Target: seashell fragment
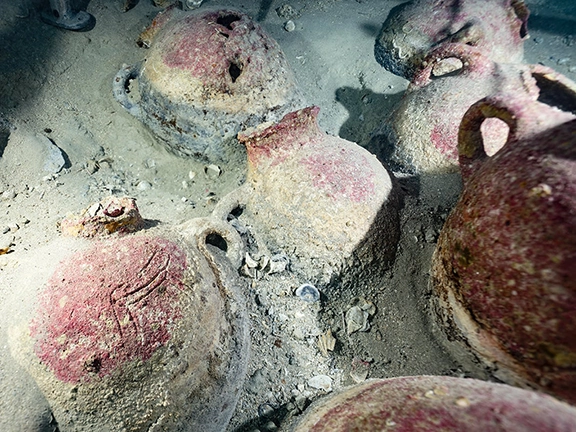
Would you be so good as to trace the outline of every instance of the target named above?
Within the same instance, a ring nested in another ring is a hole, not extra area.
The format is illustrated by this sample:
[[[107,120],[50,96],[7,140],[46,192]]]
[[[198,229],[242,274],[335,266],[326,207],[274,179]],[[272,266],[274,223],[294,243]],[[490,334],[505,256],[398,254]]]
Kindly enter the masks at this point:
[[[317,288],[313,285],[309,283],[305,283],[300,286],[296,289],[295,294],[297,296],[304,301],[309,302],[317,302],[320,298],[320,294]]]

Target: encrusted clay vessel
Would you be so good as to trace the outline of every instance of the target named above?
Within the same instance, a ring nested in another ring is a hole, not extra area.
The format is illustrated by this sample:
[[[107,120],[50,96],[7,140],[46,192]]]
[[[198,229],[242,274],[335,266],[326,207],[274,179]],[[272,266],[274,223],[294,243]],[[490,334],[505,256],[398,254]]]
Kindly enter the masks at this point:
[[[576,116],[569,111],[576,112],[576,91],[559,92],[555,101],[564,111],[518,94],[504,94],[485,99],[472,106],[462,121],[459,148],[464,190],[441,232],[433,260],[432,281],[438,303],[439,317],[450,338],[470,348],[491,367],[499,378],[509,383],[534,387],[576,404]],[[497,118],[507,123],[510,129],[510,135],[506,145],[492,157],[488,157],[483,147],[481,124],[488,118]],[[561,83],[550,80],[548,84],[560,87]]]
[[[160,17],[154,24],[152,43],[148,54],[142,63],[123,68],[114,79],[114,93],[119,102],[134,115],[145,123],[175,153],[186,156],[202,157],[212,160],[229,160],[244,154],[244,149],[234,138],[243,127],[255,126],[262,122],[279,120],[284,114],[302,106],[302,97],[286,59],[278,44],[255,22],[241,12],[230,10],[187,13],[181,16],[172,11]],[[132,78],[138,81],[139,102],[130,98],[126,91]]]
[[[408,172],[440,174],[459,171],[458,152],[458,131],[463,116],[470,106],[486,96],[500,92],[526,94],[535,101],[544,92],[550,91],[545,82],[558,81],[569,87],[574,85],[568,79],[549,68],[538,65],[520,65],[494,62],[482,55],[478,49],[462,44],[448,44],[433,52],[426,60],[427,66],[419,71],[395,110],[385,122],[383,129],[389,143],[393,148],[389,159],[403,170]],[[503,145],[508,135],[508,128],[502,122],[488,120],[482,126],[485,146],[488,154],[493,154]],[[459,69],[443,75],[444,69],[453,65]]]
[[[496,62],[521,62],[523,55],[523,41],[528,37],[526,24],[529,16],[529,11],[522,0],[414,0],[394,7],[388,16],[375,43],[375,58],[384,68],[411,81],[418,70],[422,67],[431,51],[450,43],[460,43],[476,47],[483,55]]]
[[[244,202],[245,210],[255,229],[271,249],[280,250],[296,259],[294,265],[300,264],[300,269],[312,279],[324,283],[336,275],[369,272],[377,273],[378,269],[389,265],[395,251],[399,235],[398,214],[399,198],[392,178],[375,156],[356,144],[321,132],[317,123],[318,107],[309,107],[286,115],[278,124],[264,125],[250,133],[239,135],[239,140],[246,145],[248,156],[248,177],[242,191],[234,192],[232,198]]]
[[[237,250],[231,245],[229,256],[207,243],[208,236],[215,233],[229,239],[234,236],[199,218],[173,230],[160,228],[126,236],[96,240],[77,238],[62,238],[34,255],[28,271],[30,281],[16,279],[15,283],[30,283],[36,290],[36,302],[21,320],[13,319],[9,338],[12,355],[27,369],[49,402],[60,431],[94,430],[103,431],[131,430],[136,431],[223,431],[234,410],[245,375],[249,342],[248,325],[237,272]]]
[[[483,432],[490,431],[525,432],[572,432],[576,423],[576,409],[547,395],[499,384],[470,379],[440,376],[413,376],[370,381],[350,387],[316,402],[306,410],[303,417],[293,428],[293,432],[395,431],[426,432],[434,431],[453,432]]]

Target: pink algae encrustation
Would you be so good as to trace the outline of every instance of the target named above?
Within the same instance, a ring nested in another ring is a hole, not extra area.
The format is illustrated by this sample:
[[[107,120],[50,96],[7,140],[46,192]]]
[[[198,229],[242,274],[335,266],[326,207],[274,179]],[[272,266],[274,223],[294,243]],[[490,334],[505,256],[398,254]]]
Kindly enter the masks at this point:
[[[303,149],[309,153],[300,159],[299,163],[306,167],[313,185],[322,190],[330,197],[336,199],[347,198],[356,202],[362,202],[375,193],[375,187],[372,176],[368,175],[370,162],[366,156],[347,146],[334,141],[339,139],[333,137],[325,143],[328,136],[321,131],[318,125],[317,118],[320,109],[316,106],[311,106],[285,115],[281,121],[264,129],[247,135],[240,133],[238,139],[246,145],[250,167],[255,168],[261,167],[265,168],[277,166]]]
[[[207,19],[199,19],[193,15],[182,22],[182,30],[177,35],[175,43],[169,47],[164,55],[163,59],[166,65],[175,68],[190,70],[195,77],[202,77],[219,76],[227,70],[229,66],[228,61],[224,53],[227,40],[225,34],[229,33],[226,29],[216,23],[217,14],[214,14],[213,21]]]
[[[60,263],[51,277],[39,299],[37,314],[30,327],[32,336],[35,340],[35,351],[41,361],[49,367],[58,379],[68,382],[86,381],[95,376],[106,376],[127,362],[137,359],[146,360],[171,338],[171,327],[181,318],[181,311],[178,305],[179,294],[185,289],[184,276],[187,265],[186,253],[174,242],[160,237],[135,236],[119,239],[101,241]]]
[[[434,125],[430,137],[433,144],[435,148],[441,152],[446,158],[452,161],[458,161],[458,152],[456,144],[457,142],[457,137],[454,136],[454,131],[446,131],[450,127],[442,123]]]
[[[317,123],[317,118],[320,108],[316,106],[312,106],[286,114],[279,123],[270,126],[262,130],[257,130],[249,134],[239,133],[238,138],[240,142],[244,143],[247,149],[249,165],[253,168],[265,163],[271,167],[275,166],[283,162],[301,147],[313,145],[325,138]]]
[[[312,178],[312,182],[314,186],[324,191],[329,196],[337,200],[343,198],[347,198],[355,202],[362,202],[375,194],[375,186],[372,177],[366,174],[365,167],[369,167],[369,162],[363,154],[360,158],[352,151],[345,148],[340,148],[339,154],[335,152],[316,153],[301,160],[301,163],[307,167]]]

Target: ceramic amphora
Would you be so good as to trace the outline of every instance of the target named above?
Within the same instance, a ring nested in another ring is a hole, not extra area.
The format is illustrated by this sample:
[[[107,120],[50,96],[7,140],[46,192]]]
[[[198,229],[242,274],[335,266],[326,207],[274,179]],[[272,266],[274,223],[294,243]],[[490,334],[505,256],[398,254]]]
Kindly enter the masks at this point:
[[[456,345],[468,347],[490,367],[497,377],[509,383],[534,387],[572,403],[576,403],[576,115],[576,92],[556,92],[560,96],[553,100],[560,109],[519,94],[503,94],[484,99],[473,105],[464,117],[460,129],[459,150],[464,189],[459,200],[442,229],[434,256],[431,281],[435,292],[440,319],[450,338],[457,341]],[[510,130],[509,138],[503,148],[490,158],[483,147],[482,123],[490,117],[506,122]],[[560,87],[561,83],[550,79],[546,85]]]
[[[394,180],[381,163],[371,153],[354,143],[322,132],[317,123],[319,107],[310,107],[287,114],[278,124],[265,124],[254,130],[239,135],[239,140],[246,145],[248,156],[248,172],[246,184],[223,201],[230,208],[240,203],[261,240],[268,248],[282,251],[291,257],[292,267],[304,273],[311,280],[324,284],[336,276],[378,273],[378,269],[388,267],[395,253],[399,232],[398,208],[400,200]]]
[[[475,47],[486,57],[497,62],[521,62],[523,55],[523,41],[528,37],[526,24],[529,15],[529,11],[522,0],[413,0],[394,7],[388,16],[375,43],[375,58],[387,70],[411,81],[424,64],[431,51],[451,43],[460,43]]]
[[[285,114],[304,105],[293,74],[278,44],[255,22],[245,14],[235,10],[220,10],[179,14],[173,9],[154,21],[150,41],[151,47],[143,62],[122,68],[115,77],[113,86],[115,98],[131,113],[148,126],[165,144],[169,149],[179,155],[197,157],[215,161],[235,160],[245,155],[244,148],[235,139],[241,128],[255,126],[264,121],[277,121]],[[139,99],[127,93],[131,80],[137,81]]]
[[[120,237],[114,236],[103,239],[62,238],[31,254],[24,271],[13,277],[13,289],[19,309],[14,309],[9,331],[10,352],[33,378],[46,398],[61,431],[95,430],[102,431],[130,430],[135,431],[224,431],[235,408],[245,376],[249,343],[249,334],[245,307],[237,271],[238,259],[242,254],[231,244],[227,254],[205,240],[212,234],[232,241],[237,233],[222,230],[207,220],[197,219],[175,228],[156,228]],[[22,301],[23,294],[36,301]]]
[[[505,385],[471,379],[442,376],[412,376],[368,381],[342,390],[317,401],[305,411],[302,419],[292,428],[292,432],[394,431],[427,432],[431,431],[458,432],[462,431],[479,432],[498,430],[512,432],[567,432],[573,430],[576,419],[576,409],[547,395]]]
[[[559,94],[547,83],[560,82],[565,87],[573,89],[576,85],[565,77],[544,66],[501,63],[495,63],[483,55],[478,49],[462,44],[448,44],[432,53],[426,60],[426,67],[419,71],[398,105],[386,121],[382,129],[391,148],[390,160],[402,170],[413,173],[440,174],[458,171],[458,131],[463,116],[470,106],[484,97],[501,92],[525,94],[535,101],[542,93],[553,92],[555,98]],[[503,145],[508,135],[508,128],[501,122],[489,120],[483,123],[484,144],[488,154],[493,154]],[[444,75],[442,69],[456,64],[458,68]]]

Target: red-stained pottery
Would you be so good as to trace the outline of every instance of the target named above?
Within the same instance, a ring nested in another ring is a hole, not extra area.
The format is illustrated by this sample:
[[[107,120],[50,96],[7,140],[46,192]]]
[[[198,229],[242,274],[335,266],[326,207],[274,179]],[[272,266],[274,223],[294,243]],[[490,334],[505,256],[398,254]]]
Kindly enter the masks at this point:
[[[186,156],[200,157],[212,160],[230,160],[244,154],[244,149],[234,138],[242,128],[255,126],[262,122],[279,120],[284,114],[302,106],[302,97],[292,72],[278,44],[254,21],[240,11],[224,10],[178,14],[176,10],[170,10],[154,21],[149,32],[151,48],[143,63],[123,68],[114,79],[114,94],[121,104],[150,128],[175,153]],[[132,79],[138,80],[139,100],[135,100],[126,92]]]
[[[576,118],[576,92],[558,91],[562,83],[541,74],[542,85],[555,88],[551,93],[561,96],[547,101],[556,103],[559,108],[516,94],[503,94],[485,99],[472,106],[463,119],[460,131],[459,153],[464,185],[463,193],[442,230],[433,260],[432,283],[440,306],[438,310],[447,332],[470,348],[492,368],[498,377],[510,383],[535,387],[572,403],[576,403]],[[505,146],[491,157],[485,153],[481,125],[487,118],[496,118],[506,123],[511,131]]]

